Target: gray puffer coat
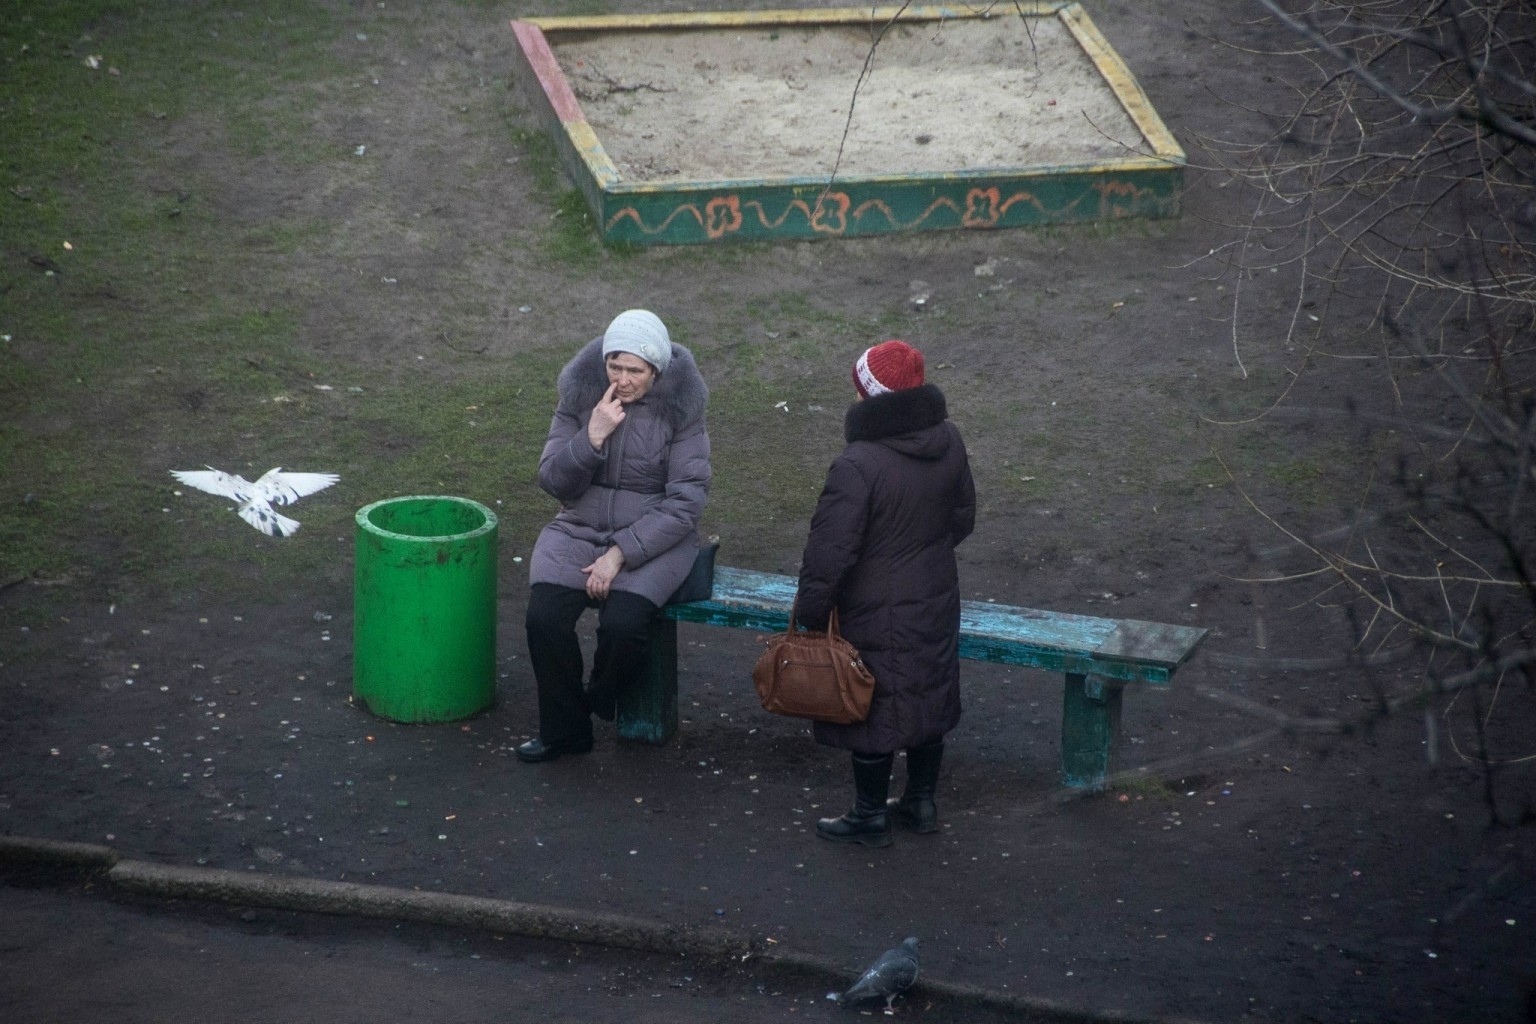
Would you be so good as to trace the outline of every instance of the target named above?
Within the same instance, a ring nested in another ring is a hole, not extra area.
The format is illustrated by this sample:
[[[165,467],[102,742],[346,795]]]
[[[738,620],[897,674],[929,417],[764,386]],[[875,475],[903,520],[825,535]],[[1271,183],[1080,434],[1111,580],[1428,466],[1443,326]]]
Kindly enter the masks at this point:
[[[831,466],[813,518],[802,561],[797,600],[798,620],[809,628],[824,629],[833,606],[838,609],[840,632],[859,649],[877,684],[866,721],[850,725],[814,723],[814,736],[820,743],[874,756],[940,741],[958,722],[961,712],[958,653],[960,596],[955,548],[974,529],[976,497],[966,450],[958,429],[948,421],[944,394],[930,384],[918,388],[880,394],[854,404],[845,417],[846,448]]]
[[[587,344],[564,368],[558,378],[558,403],[540,461],[539,486],[562,503],[557,517],[539,533],[531,558],[529,581],[585,589],[587,576],[581,571],[611,546],[618,545],[626,561],[612,589],[638,594],[660,605],[675,591],[694,565],[698,525],[707,500],[711,477],[710,444],[704,419],[709,392],[688,349],[674,342],[670,364],[643,398],[625,407],[625,418],[600,451],[592,449],[586,432],[591,413],[609,386],[599,338]]]

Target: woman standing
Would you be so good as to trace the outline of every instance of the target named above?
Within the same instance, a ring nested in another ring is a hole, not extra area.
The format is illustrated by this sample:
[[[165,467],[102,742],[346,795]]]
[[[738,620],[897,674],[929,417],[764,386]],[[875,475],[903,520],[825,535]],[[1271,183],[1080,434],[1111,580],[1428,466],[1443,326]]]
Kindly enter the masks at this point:
[[[846,448],[830,466],[804,551],[797,598],[797,619],[811,629],[824,629],[834,607],[838,612],[840,633],[858,649],[877,682],[867,720],[849,725],[814,723],[816,742],[852,751],[856,802],[844,816],[819,820],[816,833],[827,840],[880,847],[891,843],[891,818],[915,832],[930,833],[939,829],[934,797],[946,733],[958,723],[960,712],[958,643],[960,600],[955,548],[975,527],[975,489],[959,429],[947,420],[946,399],[936,386],[925,384],[923,354],[900,340],[888,340],[865,351],[854,364],[853,381],[860,397],[845,415]],[[907,750],[907,784],[901,800],[887,800],[894,751]]]
[[[709,393],[688,349],[671,341],[663,321],[647,310],[629,310],[617,315],[602,336],[585,345],[558,375],[558,403],[540,461],[539,486],[562,503],[559,514],[539,535],[530,560],[531,593],[526,618],[528,646],[539,697],[539,735],[516,748],[519,760],[535,763],[592,750],[592,714],[612,721],[618,692],[645,667],[650,620],[694,567],[698,529],[711,478],[710,445],[704,418]],[[574,627],[589,607],[598,607],[597,643],[590,680],[583,688],[583,657]]]

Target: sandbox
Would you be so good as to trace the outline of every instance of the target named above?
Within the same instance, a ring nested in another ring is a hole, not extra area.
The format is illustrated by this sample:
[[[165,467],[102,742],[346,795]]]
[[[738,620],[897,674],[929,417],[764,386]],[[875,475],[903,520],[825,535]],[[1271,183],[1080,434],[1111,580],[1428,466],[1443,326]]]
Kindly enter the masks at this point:
[[[1129,72],[1076,2],[1039,2],[968,8],[938,6],[525,19],[514,22],[517,79],[595,215],[603,240],[643,244],[680,244],[743,240],[849,237],[920,230],[981,229],[1177,214],[1185,157]]]

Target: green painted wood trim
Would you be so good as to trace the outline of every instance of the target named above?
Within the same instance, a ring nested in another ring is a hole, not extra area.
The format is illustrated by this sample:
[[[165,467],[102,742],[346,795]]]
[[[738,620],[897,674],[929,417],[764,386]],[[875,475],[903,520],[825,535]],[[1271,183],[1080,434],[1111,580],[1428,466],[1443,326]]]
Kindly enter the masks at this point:
[[[619,738],[659,745],[667,742],[676,734],[679,722],[678,701],[678,652],[676,623],[673,619],[657,616],[650,625],[647,666],[639,685],[620,689],[617,698],[616,725]]]
[[[1135,161],[1001,173],[989,172],[840,179],[830,189],[826,181],[801,178],[771,181],[655,184],[646,187],[596,188],[600,230],[604,241],[643,245],[697,244],[778,239],[821,239],[938,230],[984,230],[1135,218],[1164,218],[1178,215],[1184,169],[1146,158]]]
[[[962,602],[960,653],[963,658],[1064,672],[1090,674],[1120,681],[1167,685],[1178,667],[1188,660],[1207,634],[1206,629],[1129,620],[1117,620],[966,600]],[[717,565],[713,597],[707,601],[664,608],[665,615],[674,620],[774,632],[785,630],[797,587],[796,578]]]
[[[1114,770],[1118,749],[1123,691],[1121,687],[1098,685],[1092,676],[1068,672],[1064,683],[1061,751],[1063,784],[1068,787],[1102,790],[1108,777]]]

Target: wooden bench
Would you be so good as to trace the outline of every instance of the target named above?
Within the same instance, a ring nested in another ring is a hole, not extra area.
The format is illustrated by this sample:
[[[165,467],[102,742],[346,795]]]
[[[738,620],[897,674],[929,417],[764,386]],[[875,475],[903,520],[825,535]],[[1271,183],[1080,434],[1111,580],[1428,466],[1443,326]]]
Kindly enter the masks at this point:
[[[1062,776],[1065,787],[1102,789],[1117,754],[1122,689],[1129,682],[1168,687],[1177,668],[1189,659],[1208,631],[1199,628],[1059,613],[982,602],[962,601],[960,648],[961,658],[1056,671],[1065,675],[1062,727]],[[616,722],[621,738],[656,744],[666,743],[678,730],[677,621],[685,621],[749,629],[767,633],[785,631],[798,583],[794,577],[717,566],[711,600],[667,607],[652,625],[650,669],[642,685],[620,695]]]

